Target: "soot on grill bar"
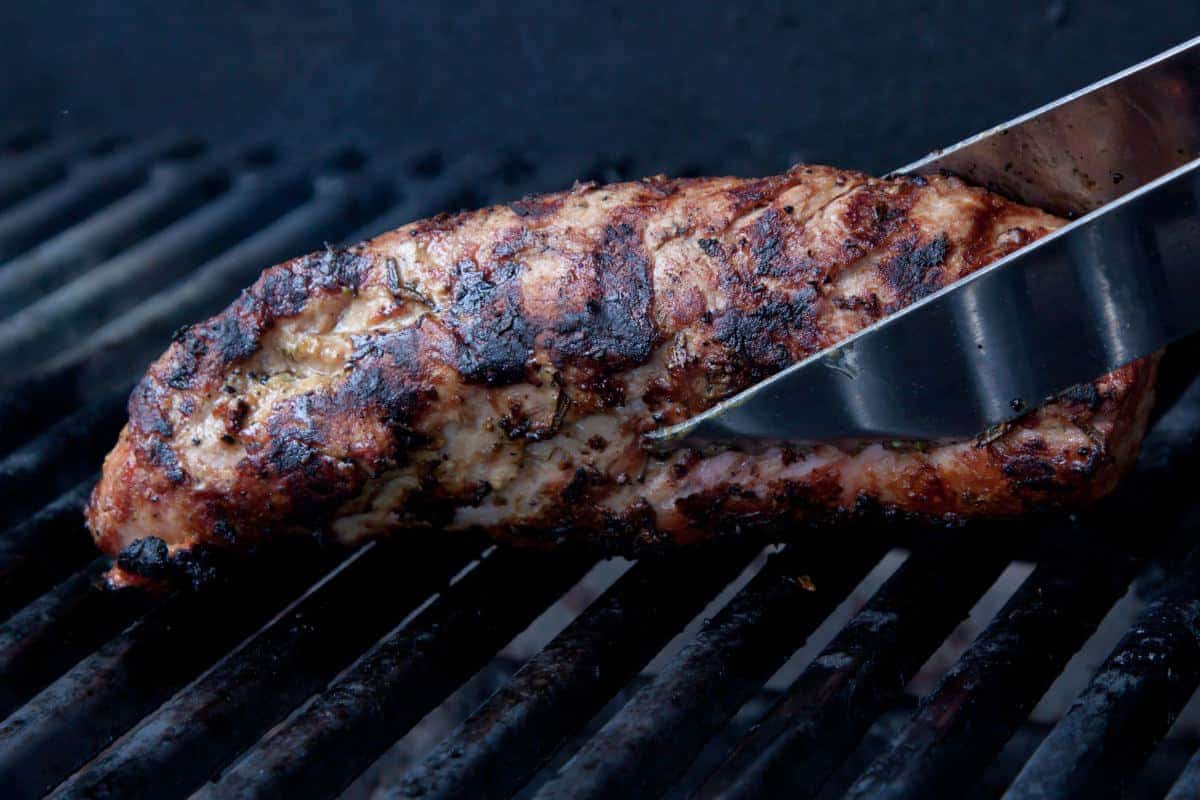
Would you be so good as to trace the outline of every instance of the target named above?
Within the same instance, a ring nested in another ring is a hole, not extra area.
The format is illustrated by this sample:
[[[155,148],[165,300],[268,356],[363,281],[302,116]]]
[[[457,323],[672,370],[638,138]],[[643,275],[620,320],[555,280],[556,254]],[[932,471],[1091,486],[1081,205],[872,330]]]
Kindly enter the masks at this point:
[[[1159,407],[1135,467],[1114,495],[1085,512],[952,528],[869,524],[765,547],[745,541],[630,559],[506,548],[464,536],[403,536],[344,549],[314,539],[234,560],[201,549],[176,559],[161,539],[145,538],[116,559],[149,580],[118,588],[83,525],[83,507],[123,423],[134,384],[179,331],[222,310],[271,263],[360,241],[413,220],[572,186],[653,175],[772,174],[801,159],[884,171],[1163,49],[1200,24],[1200,12],[1171,3],[1022,3],[986,12],[873,3],[811,9],[795,4],[570,4],[561,8],[465,3],[392,8],[360,3],[170,10],[141,0],[99,13],[84,4],[52,3],[7,15],[8,66],[0,82],[0,525],[0,794],[5,797],[620,798],[1200,797],[1200,563],[1191,478],[1200,460],[1200,392],[1188,343],[1163,361]]]

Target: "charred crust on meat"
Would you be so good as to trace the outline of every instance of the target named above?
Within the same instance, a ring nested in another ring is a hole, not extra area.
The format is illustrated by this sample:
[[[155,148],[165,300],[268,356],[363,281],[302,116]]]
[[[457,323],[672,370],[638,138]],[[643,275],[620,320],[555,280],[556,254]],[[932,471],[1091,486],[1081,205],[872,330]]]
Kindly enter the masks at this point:
[[[160,439],[153,439],[149,445],[147,453],[149,462],[163,469],[163,473],[172,484],[181,485],[186,482],[187,476],[180,464],[173,448],[166,442]]]
[[[136,385],[129,398],[127,409],[131,423],[143,432],[167,439],[174,435],[174,427],[166,417],[160,406],[163,394],[161,387],[151,376],[146,376]]]
[[[750,242],[752,250],[752,257],[755,275],[778,277],[790,274],[795,270],[795,266],[786,261],[785,244],[794,224],[787,215],[774,208],[768,208],[760,216],[751,229]]]
[[[1095,409],[1099,406],[1101,398],[1095,385],[1090,382],[1084,382],[1071,387],[1060,395],[1060,399],[1072,404],[1081,405],[1090,411]]]
[[[156,537],[137,538],[118,553],[116,561],[120,568],[132,574],[155,580],[169,578],[171,571],[171,565],[168,545],[163,539]]]
[[[570,480],[562,490],[561,497],[567,504],[575,504],[583,501],[591,487],[603,485],[607,480],[604,474],[593,467],[584,466],[576,468]]]
[[[816,316],[814,305],[818,295],[810,286],[790,294],[773,292],[764,297],[761,303],[752,310],[732,309],[720,315],[715,322],[713,339],[722,345],[748,369],[751,382],[787,366],[794,360],[791,349],[798,346],[805,351],[817,349],[818,333],[815,328]]]
[[[117,554],[116,563],[118,568],[127,573],[163,586],[190,586],[194,591],[213,584],[223,571],[225,559],[213,548],[202,544],[171,554],[165,541],[157,537],[147,537],[135,540]]]
[[[328,248],[267,272],[255,289],[253,300],[261,302],[272,318],[285,318],[299,314],[317,291],[333,292],[345,289],[356,293],[373,263],[371,257],[355,249]]]
[[[931,294],[942,287],[940,268],[945,261],[949,248],[949,239],[944,233],[920,247],[914,240],[908,239],[900,243],[899,252],[880,266],[881,275],[906,305]]]
[[[604,371],[610,372],[637,366],[647,361],[658,340],[651,308],[653,295],[648,255],[641,241],[641,231],[632,224],[622,222],[606,226],[590,260],[589,271],[594,279],[595,292],[587,298],[582,311],[567,311],[554,327],[549,341],[559,362],[569,359],[584,359]]]
[[[222,318],[211,326],[210,334],[223,363],[227,365],[238,363],[248,358],[259,348],[259,331],[244,327],[242,321],[235,316]]]
[[[260,297],[271,314],[279,318],[294,316],[302,311],[309,298],[309,284],[304,275],[288,266],[268,272],[264,277],[259,290]]]
[[[1062,488],[1057,478],[1057,472],[1053,463],[1043,456],[1022,453],[1011,455],[1002,466],[1002,471],[1010,480],[1015,489],[1034,489],[1046,491],[1052,491],[1058,488]]]
[[[212,530],[213,536],[218,540],[231,545],[237,541],[238,537],[236,527],[224,519],[218,519],[213,523]]]
[[[494,262],[486,271],[472,259],[461,259],[455,266],[455,280],[453,300],[450,310],[451,324],[461,345],[458,360],[458,370],[469,381],[491,386],[506,385],[523,381],[526,375],[526,368],[538,329],[524,314],[522,306],[520,276],[523,270],[520,262],[509,260]]]
[[[207,339],[196,330],[195,326],[186,326],[177,330],[173,338],[174,346],[171,352],[171,360],[172,368],[167,380],[168,385],[176,389],[187,389],[192,387],[197,370],[201,367],[202,360],[208,350]]]

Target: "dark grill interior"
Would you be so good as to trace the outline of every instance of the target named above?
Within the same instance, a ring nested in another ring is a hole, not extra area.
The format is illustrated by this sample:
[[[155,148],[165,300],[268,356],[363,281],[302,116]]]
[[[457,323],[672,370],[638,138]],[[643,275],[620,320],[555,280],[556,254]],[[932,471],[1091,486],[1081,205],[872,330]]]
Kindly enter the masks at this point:
[[[1188,555],[1195,514],[1191,481],[1200,453],[1200,387],[1189,388],[1156,423],[1135,473],[1112,501],[1086,515],[944,530],[865,529],[808,535],[787,548],[704,550],[624,565],[413,536],[342,552],[316,545],[291,549],[284,569],[193,576],[201,587],[160,597],[99,587],[107,561],[96,557],[79,512],[122,421],[128,389],[178,326],[216,312],[267,265],[335,241],[355,240],[440,210],[503,201],[582,178],[617,179],[642,171],[628,159],[445,158],[420,149],[379,164],[343,147],[306,162],[263,145],[213,150],[179,135],[132,141],[101,135],[38,138],[17,131],[0,141],[0,356],[8,384],[0,388],[0,615],[0,786],[5,797],[277,797],[578,797],[790,795],[857,798],[1154,796],[1200,796],[1200,758],[1187,738],[1158,744],[1200,682],[1200,551]],[[1134,583],[1146,605],[1060,721],[1048,728],[1028,722],[1030,711]],[[905,688],[1012,562],[1037,564],[919,703]],[[831,627],[822,647],[784,689],[763,686],[816,633]],[[509,643],[519,636],[536,642],[535,656],[515,662]],[[703,171],[705,163],[674,164],[675,174]],[[595,600],[586,588],[609,581]]]

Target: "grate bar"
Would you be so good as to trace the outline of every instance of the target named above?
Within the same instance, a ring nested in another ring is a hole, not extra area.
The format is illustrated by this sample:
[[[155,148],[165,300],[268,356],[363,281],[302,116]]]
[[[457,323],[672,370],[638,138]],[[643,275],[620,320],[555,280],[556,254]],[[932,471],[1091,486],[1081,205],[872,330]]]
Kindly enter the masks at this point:
[[[655,797],[676,781],[703,747],[869,571],[886,550],[876,542],[858,542],[855,547],[816,555],[808,542],[805,548],[789,547],[771,556],[761,571],[718,614],[706,622],[697,636],[645,687],[634,696],[537,794],[537,799],[605,797]]]
[[[83,408],[60,421],[31,442],[0,460],[0,493],[7,499],[0,507],[0,528],[10,526],[93,472],[110,447],[125,420],[124,397],[113,396],[107,401]]]
[[[975,781],[1065,665],[1128,586],[1141,562],[1136,556],[1096,543],[1045,561],[1038,566],[926,700],[893,743],[852,786],[847,799],[893,800],[939,796]]]
[[[209,591],[177,593],[32,698],[0,724],[0,782],[9,798],[39,797],[80,766],[213,661],[264,622],[273,612],[318,576],[329,559],[295,550],[287,571],[256,573],[251,580],[212,587]]]
[[[264,266],[318,243],[321,232],[337,237],[372,204],[372,198],[359,193],[368,190],[358,181],[327,178],[317,181],[313,196],[306,202],[235,245],[176,284],[141,303],[92,333],[75,348],[61,355],[35,375],[0,392],[0,414],[14,422],[7,437],[0,431],[0,447],[25,429],[34,428],[67,409],[96,401],[113,402],[114,392],[122,404],[135,379],[149,361],[167,346],[172,332],[185,320],[204,318],[229,302]]]
[[[166,162],[154,166],[145,185],[117,200],[109,206],[9,262],[0,273],[0,316],[7,316],[32,303],[105,258],[109,258],[230,188],[232,158],[223,156],[203,159],[195,163]]]
[[[35,367],[56,350],[79,343],[92,330],[123,312],[148,294],[159,291],[206,260],[210,259],[304,200],[308,184],[296,170],[240,175],[231,191],[176,222],[115,259],[98,266],[0,323],[0,359],[18,368]]]
[[[82,511],[95,480],[94,476],[86,479],[23,522],[0,535],[0,619],[6,617],[19,607],[96,555],[95,546],[83,526]]]
[[[198,151],[198,145],[189,138],[174,134],[169,134],[138,144],[132,145],[95,161],[85,161],[69,171],[64,181],[32,196],[0,215],[0,262],[12,258],[53,234],[67,228],[116,197],[123,195],[145,182],[154,163],[159,159],[189,156]]]
[[[501,550],[483,561],[479,567],[435,601],[412,622],[386,637],[306,708],[268,736],[215,783],[198,792],[198,797],[272,798],[277,797],[327,797],[336,794],[410,728],[494,656],[496,652],[588,572],[593,562],[587,559]]]
[[[994,531],[952,531],[953,541],[919,546],[765,715],[698,792],[699,797],[743,798],[791,795],[814,796],[838,766],[848,757],[871,725],[1001,573],[1008,561],[993,549],[979,547]]]
[[[746,566],[757,551],[723,549],[669,559],[646,559],[637,563],[532,660],[397,785],[375,797],[421,797],[430,800],[457,798],[508,798],[527,782],[563,741],[591,719],[654,655]]]
[[[417,605],[440,588],[480,550],[467,547],[421,550],[369,543],[343,569],[181,693],[139,722],[150,707],[125,715],[124,725],[138,724],[130,732],[55,791],[54,797],[137,795],[152,787],[156,795],[185,795],[315,691]],[[391,587],[389,596],[381,598],[380,587]]]
[[[1022,798],[1087,798],[1119,795],[1138,770],[1200,682],[1200,554],[1200,549],[1194,551],[1160,596],[1149,604],[1078,698],[1038,748],[1004,796],[1006,800]]]
[[[485,155],[474,154],[463,157],[451,164],[440,174],[415,190],[406,193],[400,202],[351,234],[347,241],[354,242],[370,239],[414,221],[440,213],[454,210],[465,201],[483,204],[494,199],[487,190],[495,185],[500,165],[496,159]]]
[[[42,189],[65,176],[70,162],[78,158],[98,155],[116,146],[118,141],[116,137],[94,133],[86,133],[63,138],[5,161],[0,167],[0,208],[5,208]]]
[[[107,558],[100,558],[18,612],[0,626],[0,719],[5,717],[81,659],[99,647],[149,609],[153,602],[146,593],[134,590],[115,591],[101,585],[101,577],[112,564]]]

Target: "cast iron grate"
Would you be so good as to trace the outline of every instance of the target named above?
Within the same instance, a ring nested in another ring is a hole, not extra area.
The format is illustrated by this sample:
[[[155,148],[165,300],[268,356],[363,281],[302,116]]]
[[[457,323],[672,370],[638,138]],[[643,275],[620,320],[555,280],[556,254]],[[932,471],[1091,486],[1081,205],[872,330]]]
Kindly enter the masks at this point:
[[[158,599],[98,587],[103,569],[81,525],[80,512],[102,456],[116,436],[130,386],[178,325],[218,311],[266,265],[335,241],[354,240],[442,210],[504,200],[590,176],[610,180],[642,170],[630,159],[451,158],[429,150],[377,164],[344,147],[305,162],[261,144],[215,150],[177,134],[135,141],[104,135],[21,135],[0,141],[0,543],[0,782],[5,797],[335,797],[465,683],[596,566],[586,557],[512,552],[467,542],[373,543],[347,554],[317,547],[294,554],[285,575],[266,570]],[[705,550],[635,563],[401,777],[377,782],[375,797],[494,798],[836,796],[906,798],[979,794],[1024,730],[1029,711],[1149,562],[1168,562],[1168,578],[1065,716],[1004,776],[1008,798],[1094,797],[1127,789],[1200,681],[1200,550],[1190,554],[1191,477],[1200,457],[1200,389],[1193,387],[1157,422],[1135,473],[1115,499],[1083,518],[951,531],[905,531],[906,558],[747,732],[733,724],[748,703],[763,702],[762,687],[891,549],[878,530],[857,530],[783,548]],[[1008,565],[1019,558],[1038,565],[933,690],[913,707],[904,703],[904,687]],[[1198,796],[1200,754],[1182,769],[1171,798]],[[891,732],[867,748],[886,719]]]

